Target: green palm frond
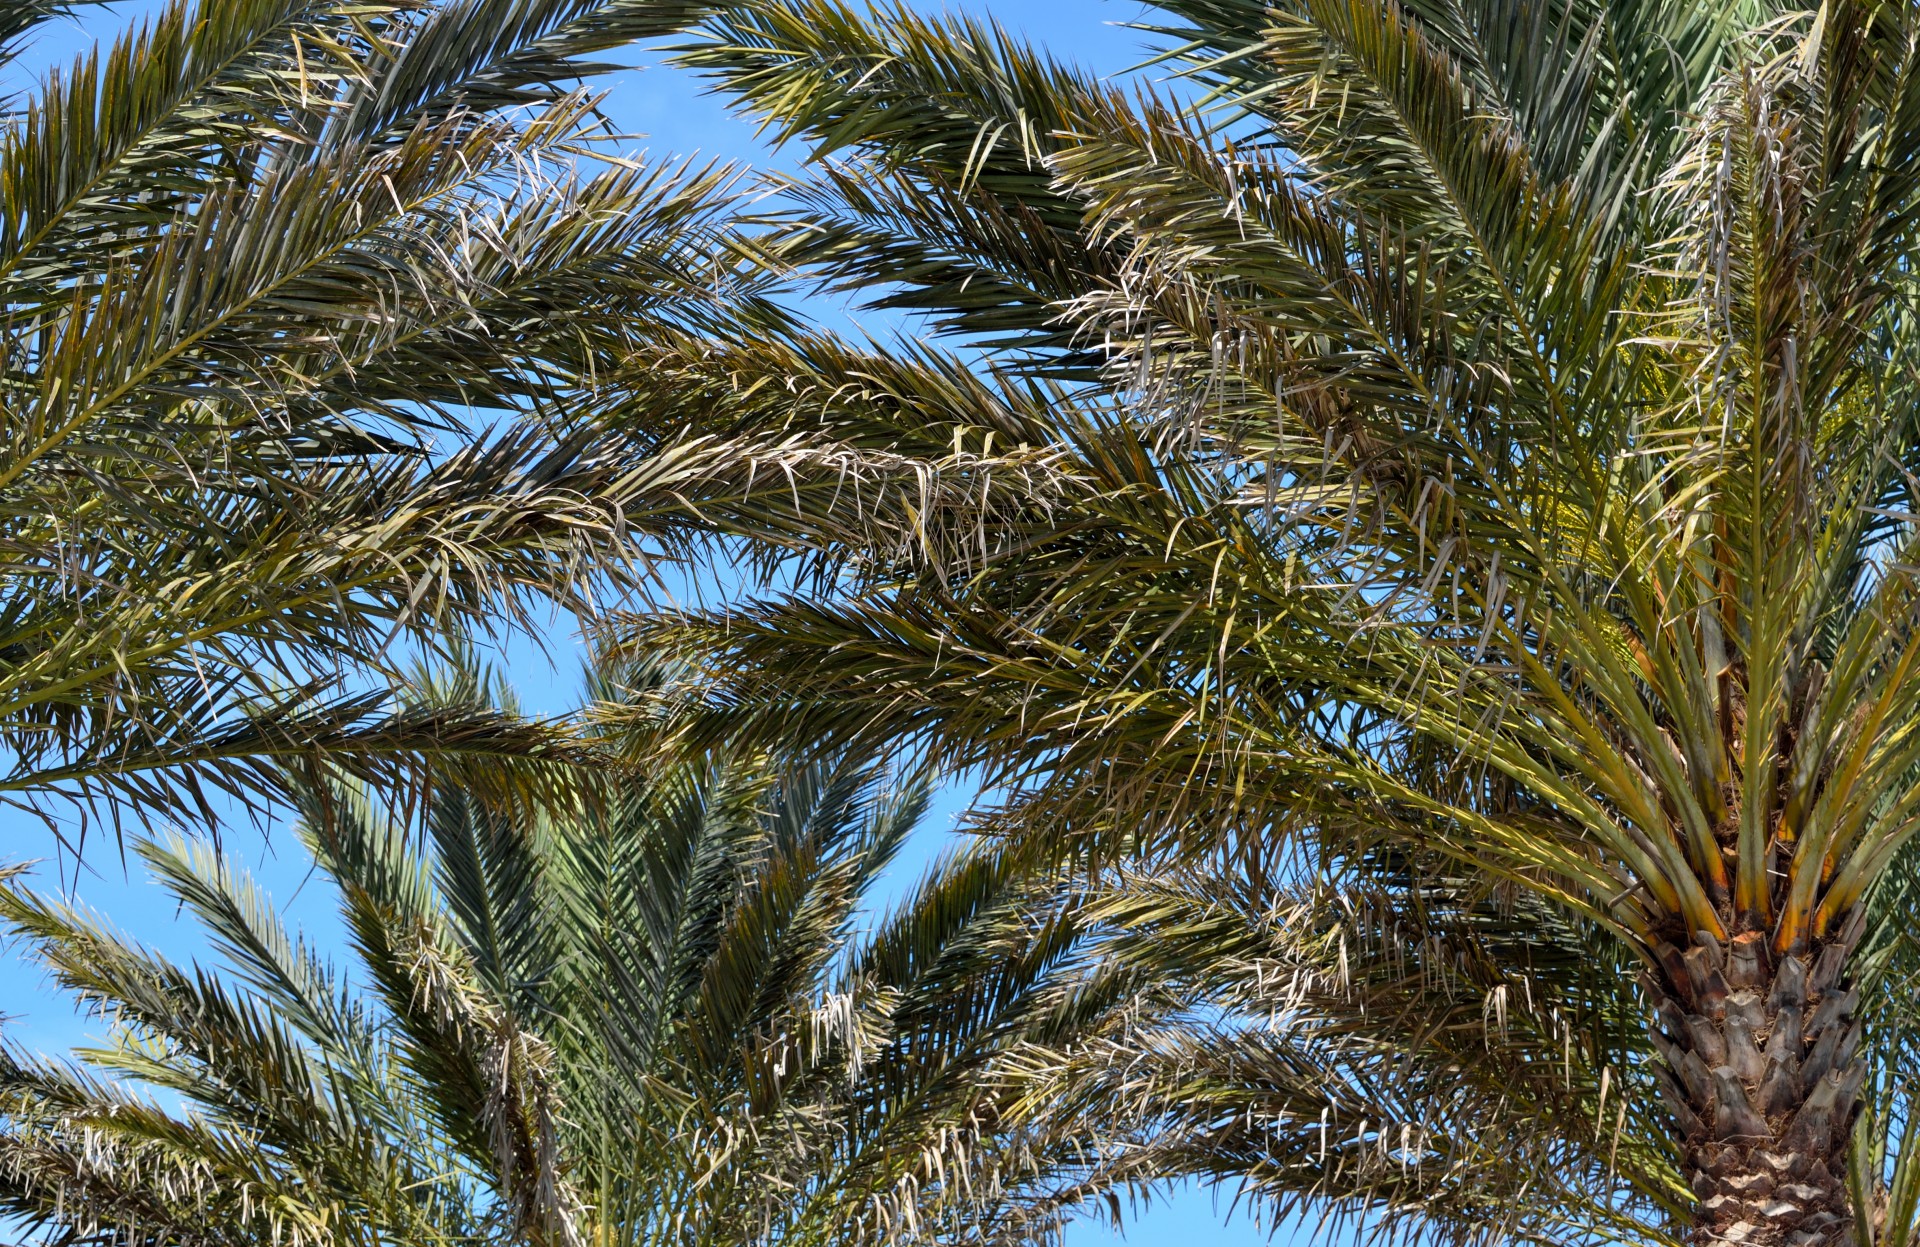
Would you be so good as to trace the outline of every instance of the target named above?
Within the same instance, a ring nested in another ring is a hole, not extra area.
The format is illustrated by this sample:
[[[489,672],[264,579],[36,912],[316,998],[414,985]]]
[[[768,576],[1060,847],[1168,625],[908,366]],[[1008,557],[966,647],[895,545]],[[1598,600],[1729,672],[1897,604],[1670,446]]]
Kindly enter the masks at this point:
[[[0,607],[0,717],[9,743],[0,788],[35,807],[57,797],[204,813],[217,793],[251,800],[281,767],[328,754],[385,779],[421,751],[513,752],[530,744],[527,731],[471,717],[398,712],[373,694],[401,679],[405,653],[450,634],[492,628],[540,595],[577,608],[590,578],[632,579],[636,535],[672,536],[657,466],[635,469],[631,441],[601,425],[602,380],[643,344],[731,326],[780,326],[765,258],[734,222],[738,172],[714,166],[634,164],[608,144],[584,80],[610,67],[594,58],[622,42],[675,29],[699,10],[672,0],[392,4],[212,0],[171,5],[47,79],[0,133],[0,299],[7,307],[0,430],[0,543],[8,570]]]
[[[871,306],[926,312],[938,327],[1046,360],[1048,373],[1087,378],[1099,359],[1056,308],[1115,272],[1119,255],[1083,233],[1081,207],[1056,184],[1047,163],[1074,127],[1077,103],[1100,89],[1094,81],[971,19],[930,19],[896,4],[862,12],[834,0],[794,5],[749,3],[717,6],[680,53],[681,62],[713,77],[778,138],[805,142],[816,164],[805,179],[784,187],[802,208],[790,224],[791,259],[818,265],[829,286],[867,293]]]
[[[1226,1184],[1265,1218],[1308,1214],[1429,1241],[1669,1240],[1660,1227],[1687,1199],[1671,1150],[1661,1139],[1629,952],[1600,930],[1568,923],[1532,902],[1424,863],[1372,856],[1341,878],[1300,878],[1284,852],[1256,862],[1243,855],[1162,867],[1128,866],[1089,899],[1090,914],[1105,926],[1107,972],[1132,977],[1179,1005],[1126,1035],[1082,1046],[1057,1063],[1035,1062],[1040,1094],[1107,1106],[1110,1166],[1142,1186],[1183,1176]]]
[[[140,842],[142,860],[210,938],[217,966],[182,968],[121,938],[83,909],[9,881],[0,900],[10,931],[108,1026],[111,1041],[59,1065],[10,1056],[0,1081],[0,1203],[44,1232],[201,1242],[353,1241],[594,1243],[916,1241],[929,1234],[1002,1242],[1048,1241],[1059,1229],[1062,1175],[1081,1188],[1076,1121],[1015,1118],[1014,1057],[1032,1042],[1066,1044],[1114,1024],[1125,994],[1087,989],[1081,922],[1056,900],[1057,882],[974,851],[940,865],[867,933],[866,917],[900,843],[926,810],[926,781],[847,756],[640,752],[629,740],[596,789],[509,801],[441,774],[416,822],[343,778],[300,785],[304,840],[340,903],[352,958],[339,966],[285,928],[262,892],[217,849],[187,838]],[[601,681],[672,691],[644,670]]]

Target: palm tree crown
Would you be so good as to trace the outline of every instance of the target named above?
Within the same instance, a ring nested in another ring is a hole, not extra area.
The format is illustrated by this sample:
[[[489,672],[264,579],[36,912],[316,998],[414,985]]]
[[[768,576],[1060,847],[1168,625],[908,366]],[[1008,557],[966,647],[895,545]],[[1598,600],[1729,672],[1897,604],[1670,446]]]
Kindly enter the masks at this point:
[[[339,903],[354,957],[343,967],[282,926],[266,896],[213,847],[178,838],[140,843],[139,854],[220,951],[219,968],[182,967],[124,940],[80,908],[11,883],[0,902],[14,935],[111,1028],[110,1040],[75,1064],[8,1056],[1,1098],[0,1192],[10,1214],[51,1233],[137,1243],[525,1242],[550,1246],[886,1242],[932,1235],[1005,1242],[1044,1240],[1058,1223],[1049,1177],[1075,1163],[1072,1141],[1013,1123],[1003,1065],[1025,1044],[1063,1042],[1110,1009],[1114,994],[1081,990],[1077,922],[1016,873],[977,855],[953,859],[868,933],[860,914],[926,802],[923,786],[889,787],[883,770],[844,763],[798,763],[721,753],[677,763],[657,761],[586,803],[537,815],[503,813],[455,785],[441,788],[418,831],[343,784],[308,791],[303,838]]]
[[[634,622],[637,636],[711,654],[724,690],[770,725],[838,739],[911,735],[1017,786],[1010,828],[1107,852],[1279,839],[1330,865],[1411,850],[1608,932],[1636,954],[1698,1243],[1825,1244],[1853,1234],[1845,1159],[1863,1083],[1860,947],[1874,889],[1920,824],[1915,410],[1912,256],[1920,174],[1920,12],[1907,4],[1833,3],[1808,13],[1752,4],[1166,0],[1165,30],[1209,98],[1190,106],[1094,84],[983,28],[813,0],[728,6],[685,54],[778,128],[841,155],[800,184],[792,228],[828,276],[971,334],[999,375],[966,385],[932,353],[876,362],[829,341],[666,357],[714,429],[772,424],[872,458],[843,496],[773,525],[756,513],[706,518],[841,570],[825,590]],[[890,503],[931,481],[953,484],[906,524]],[[631,418],[659,422],[670,400],[639,396]]]

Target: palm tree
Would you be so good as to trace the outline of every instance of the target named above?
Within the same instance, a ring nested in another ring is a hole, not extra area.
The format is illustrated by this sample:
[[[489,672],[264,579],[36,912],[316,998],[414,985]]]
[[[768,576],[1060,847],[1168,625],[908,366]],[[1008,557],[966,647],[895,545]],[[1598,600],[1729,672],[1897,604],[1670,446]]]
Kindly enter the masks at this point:
[[[884,767],[721,753],[623,770],[596,799],[532,817],[443,784],[417,828],[344,783],[307,790],[302,837],[339,905],[354,956],[343,967],[282,925],[269,900],[215,847],[179,838],[140,842],[138,853],[221,954],[218,967],[184,967],[128,942],[82,908],[11,881],[0,893],[10,930],[110,1031],[75,1063],[8,1055],[0,1093],[0,1200],[9,1215],[62,1241],[174,1244],[354,1243],[599,1245],[883,1242],[927,1238],[1045,1242],[1059,1220],[1047,1180],[1077,1156],[1073,1143],[1002,1119],[1013,1098],[997,1071],[1026,1043],[1060,1044],[1110,1011],[1117,996],[1082,981],[1076,920],[1020,873],[979,854],[952,857],[867,930],[888,864],[925,807],[925,786],[891,783]]]
[[[693,9],[673,0],[518,0],[366,4],[356,0],[180,0],[80,58],[11,105],[0,141],[0,408],[0,740],[0,797],[39,808],[54,797],[208,814],[213,792],[245,797],[271,785],[276,761],[323,750],[383,773],[412,751],[531,747],[483,716],[408,717],[383,711],[384,691],[409,649],[445,631],[493,628],[538,594],[577,607],[594,575],[618,575],[628,527],[650,527],[649,491],[661,486],[594,430],[595,378],[632,343],[656,332],[773,316],[727,219],[733,176],[724,168],[632,163],[606,141],[582,78],[607,68],[594,55],[683,21]],[[0,7],[1,61],[68,5],[20,0]]]
[[[684,54],[780,133],[816,146],[788,224],[824,277],[965,336],[984,376],[925,347],[887,360],[827,339],[642,353],[656,381],[628,417],[656,428],[785,430],[863,461],[838,499],[812,499],[779,522],[712,508],[707,523],[811,560],[816,579],[724,609],[637,617],[636,641],[711,655],[720,699],[814,741],[921,740],[947,765],[978,767],[1015,795],[1000,819],[1010,834],[1105,855],[1283,844],[1309,862],[1444,861],[1481,895],[1526,895],[1539,923],[1579,921],[1621,943],[1634,966],[1697,1244],[1849,1242],[1848,1151],[1866,1077],[1861,942],[1876,938],[1874,894],[1920,824],[1920,628],[1914,228],[1920,203],[1920,9],[1843,1],[1805,12],[1749,3],[1164,0],[1164,32],[1194,87],[1187,103],[1097,84],[979,26],[807,0],[730,5],[702,26]]]

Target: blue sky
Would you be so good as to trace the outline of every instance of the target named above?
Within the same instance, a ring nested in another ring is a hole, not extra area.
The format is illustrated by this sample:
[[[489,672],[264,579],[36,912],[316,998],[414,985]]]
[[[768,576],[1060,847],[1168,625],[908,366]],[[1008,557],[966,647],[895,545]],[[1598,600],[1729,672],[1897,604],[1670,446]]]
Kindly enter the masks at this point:
[[[793,155],[770,152],[749,122],[733,116],[692,77],[636,53],[636,68],[608,80],[608,113],[654,156],[699,154],[760,167],[792,164]],[[76,880],[73,861],[55,866],[56,843],[47,828],[18,815],[0,813],[8,841],[0,860],[40,859],[48,883],[60,877],[122,930],[182,960],[194,957],[201,943],[137,870],[127,869],[110,837],[94,836]],[[1139,16],[1142,6],[1128,0],[920,0],[916,7],[989,16],[1067,60],[1106,74],[1123,74],[1143,59],[1143,36],[1120,25]],[[1124,1240],[1139,1247],[1188,1247],[1203,1242],[1229,1247],[1254,1247],[1270,1240],[1244,1214],[1224,1218],[1229,1196],[1186,1189],[1132,1217]],[[0,950],[0,1010],[9,1018],[7,1034],[25,1047],[53,1053],[87,1041],[88,1028],[46,984],[38,971]],[[303,888],[305,867],[292,836],[242,825],[224,831],[228,847],[250,862],[264,885],[300,925],[324,941],[337,926],[320,888]],[[555,712],[570,708],[577,694],[578,639],[558,624],[545,639],[549,658],[530,642],[512,643],[502,657],[528,709]],[[21,66],[29,70],[64,62],[78,50],[152,6],[135,0],[107,10],[89,10],[85,18],[57,24],[38,38]],[[951,790],[931,816],[900,870],[915,875],[948,838],[965,795]],[[1115,1241],[1107,1229],[1090,1222],[1074,1226],[1068,1247],[1107,1247]],[[1309,1234],[1281,1232],[1271,1240],[1275,1245],[1308,1241]]]

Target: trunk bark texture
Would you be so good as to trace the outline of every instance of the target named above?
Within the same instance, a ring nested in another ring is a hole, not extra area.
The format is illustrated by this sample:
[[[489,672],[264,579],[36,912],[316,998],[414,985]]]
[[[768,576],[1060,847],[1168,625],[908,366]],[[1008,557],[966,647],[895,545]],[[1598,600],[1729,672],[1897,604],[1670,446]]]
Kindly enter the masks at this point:
[[[1700,1247],[1841,1247],[1852,1243],[1852,1219],[1845,1186],[1846,1154],[1866,1065],[1859,1057],[1858,992],[1847,983],[1846,964],[1860,927],[1852,921],[1841,935],[1802,955],[1772,956],[1762,932],[1742,933],[1724,945],[1708,934],[1684,950],[1661,946],[1662,975],[1645,977],[1656,1010],[1653,1039],[1665,1060],[1659,1078],[1683,1141],[1685,1173],[1700,1201],[1690,1241]]]

